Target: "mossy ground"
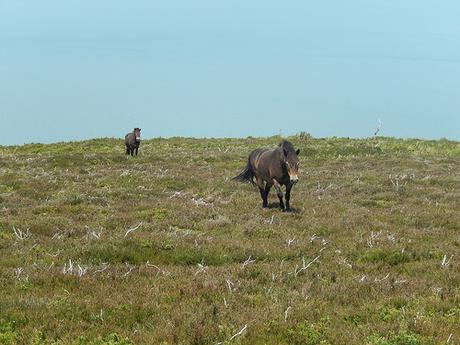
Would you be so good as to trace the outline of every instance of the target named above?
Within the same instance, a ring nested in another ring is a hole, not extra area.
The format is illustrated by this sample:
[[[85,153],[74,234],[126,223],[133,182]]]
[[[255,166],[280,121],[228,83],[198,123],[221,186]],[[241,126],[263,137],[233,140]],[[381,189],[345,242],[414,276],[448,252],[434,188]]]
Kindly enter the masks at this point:
[[[0,147],[0,343],[11,344],[247,344],[434,344],[460,341],[460,143],[446,140],[431,141],[378,138],[358,140],[338,138],[317,139],[301,134],[289,139],[301,150],[302,172],[292,194],[293,213],[282,213],[276,207],[276,195],[271,191],[271,209],[262,209],[258,191],[251,185],[238,184],[230,179],[244,167],[249,151],[260,146],[276,146],[281,138],[211,139],[172,138],[142,141],[139,157],[126,158],[122,140],[104,139],[47,145],[34,144],[15,147]],[[307,264],[316,259],[311,265],[297,274],[305,259]],[[18,238],[13,229],[24,232],[23,240]],[[245,326],[244,333],[229,340]],[[140,225],[137,229],[126,234],[127,230]]]

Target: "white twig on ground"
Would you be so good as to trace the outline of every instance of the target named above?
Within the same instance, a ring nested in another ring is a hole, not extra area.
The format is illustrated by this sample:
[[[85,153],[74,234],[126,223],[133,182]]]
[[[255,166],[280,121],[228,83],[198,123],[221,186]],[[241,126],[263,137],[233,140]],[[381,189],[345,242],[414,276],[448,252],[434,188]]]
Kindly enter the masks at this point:
[[[191,201],[197,206],[206,206],[211,204],[212,203],[207,202],[203,199],[201,198],[197,199],[193,197],[192,196]]]
[[[375,277],[374,282],[380,282],[385,280],[388,279],[389,275],[390,277],[390,273],[388,273],[385,277],[380,279],[376,278]]]
[[[127,272],[123,274],[123,277],[125,277],[129,275],[135,267],[136,266],[131,266]]]
[[[18,267],[15,269],[16,279],[19,280],[20,280],[21,273],[23,272],[23,268],[22,267]]]
[[[223,297],[224,303],[224,305],[227,309],[228,305],[227,301],[225,297]]]
[[[169,197],[170,199],[175,197],[179,197],[183,195],[184,194],[183,191],[177,191],[175,192]]]
[[[450,333],[446,342],[446,343],[450,343],[453,337],[453,335],[454,334]]]
[[[20,229],[13,226],[13,231],[16,238],[20,240],[24,240],[30,237],[31,235],[29,228],[24,231],[20,230]]]
[[[87,269],[89,268],[80,266],[80,264],[78,264],[78,273],[79,277],[81,277],[87,273]]]
[[[230,292],[233,292],[233,289],[234,283],[231,282],[230,279],[228,279],[226,280],[227,286]]]
[[[63,274],[72,274],[73,272],[73,263],[71,259],[69,259],[68,262],[65,263],[62,271]]]
[[[59,250],[55,253],[57,254],[45,253],[48,255],[52,257],[56,257],[60,254],[61,250],[62,249],[57,249]]]
[[[58,231],[58,232],[55,233],[52,237],[52,239],[62,239],[63,235],[62,233]]]
[[[140,222],[137,226],[127,229],[126,234],[125,232],[124,239],[125,237],[126,239],[127,235],[141,227],[143,224],[143,222]]]
[[[97,273],[101,273],[108,269],[108,268],[110,265],[106,263],[102,263],[102,268],[99,269],[94,271],[93,274],[93,275]]]
[[[199,274],[199,273],[206,272],[206,271],[208,267],[206,266],[202,263],[198,263],[197,266],[198,264],[198,269],[195,273],[195,276]]]
[[[453,255],[451,255],[449,259],[447,259],[447,255],[444,255],[441,264],[442,267],[448,267],[450,264],[451,260],[453,257]]]
[[[156,265],[152,264],[151,265],[149,261],[147,261],[146,264],[147,267],[154,267],[158,272],[156,273],[162,273],[160,274],[166,275],[170,272],[167,271],[162,269]]]
[[[287,322],[289,310],[293,307],[289,306],[288,305],[287,310],[286,308],[284,315],[285,313],[284,321]]]
[[[291,239],[290,238],[286,240],[287,246],[288,247],[289,247],[293,244],[294,244],[296,240],[295,241],[295,237]]]
[[[252,259],[251,261],[251,256],[249,256],[247,260],[242,263],[241,269],[243,269],[248,265],[255,262],[256,260],[257,259]]]
[[[246,330],[247,328],[247,324],[245,324],[243,328],[237,333],[232,336],[229,340],[231,341],[235,338],[242,335]]]
[[[305,259],[303,256],[302,261],[302,267],[298,268],[298,265],[294,270],[294,276],[296,277],[303,271],[307,269],[322,256],[320,255],[318,255],[311,261],[307,264],[305,264]]]
[[[407,280],[397,280],[393,283],[398,284],[402,284],[407,283]]]

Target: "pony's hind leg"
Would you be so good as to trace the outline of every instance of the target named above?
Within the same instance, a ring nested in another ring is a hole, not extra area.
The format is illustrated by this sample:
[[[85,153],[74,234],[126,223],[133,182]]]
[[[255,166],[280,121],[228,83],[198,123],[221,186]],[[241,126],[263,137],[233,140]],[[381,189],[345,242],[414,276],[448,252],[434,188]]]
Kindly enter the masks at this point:
[[[272,185],[268,183],[266,183],[265,186],[264,190],[265,192],[265,197],[264,202],[266,206],[264,207],[268,207],[268,197],[270,190],[272,186]]]
[[[266,191],[266,186],[264,186],[264,181],[259,177],[260,178],[256,178],[262,200],[263,201],[262,206],[264,208],[268,207],[268,203],[267,200],[268,194]]]
[[[281,189],[281,185],[274,179],[273,180],[274,186],[278,196],[279,200],[279,204],[281,209],[284,210],[285,208],[285,206],[283,200],[283,193]]]
[[[264,188],[259,187],[260,194],[262,199],[262,206],[263,208],[267,208],[268,207],[267,196],[267,195]]]

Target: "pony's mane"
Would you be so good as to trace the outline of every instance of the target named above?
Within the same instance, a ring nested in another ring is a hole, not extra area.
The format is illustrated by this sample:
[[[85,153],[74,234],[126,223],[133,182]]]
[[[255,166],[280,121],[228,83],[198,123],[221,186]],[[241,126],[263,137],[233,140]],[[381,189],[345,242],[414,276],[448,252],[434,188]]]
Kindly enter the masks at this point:
[[[279,144],[279,148],[280,147],[287,150],[288,151],[295,151],[295,149],[291,142],[287,141],[288,140],[284,140]]]

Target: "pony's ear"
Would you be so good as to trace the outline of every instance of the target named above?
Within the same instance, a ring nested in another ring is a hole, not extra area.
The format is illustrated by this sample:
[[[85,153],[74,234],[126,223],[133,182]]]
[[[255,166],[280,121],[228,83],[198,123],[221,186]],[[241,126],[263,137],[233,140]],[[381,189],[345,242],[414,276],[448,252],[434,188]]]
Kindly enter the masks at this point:
[[[300,149],[297,149],[296,151],[296,155],[299,155],[300,151]]]
[[[283,152],[285,157],[289,156],[288,155],[288,154],[287,150],[283,148]]]

